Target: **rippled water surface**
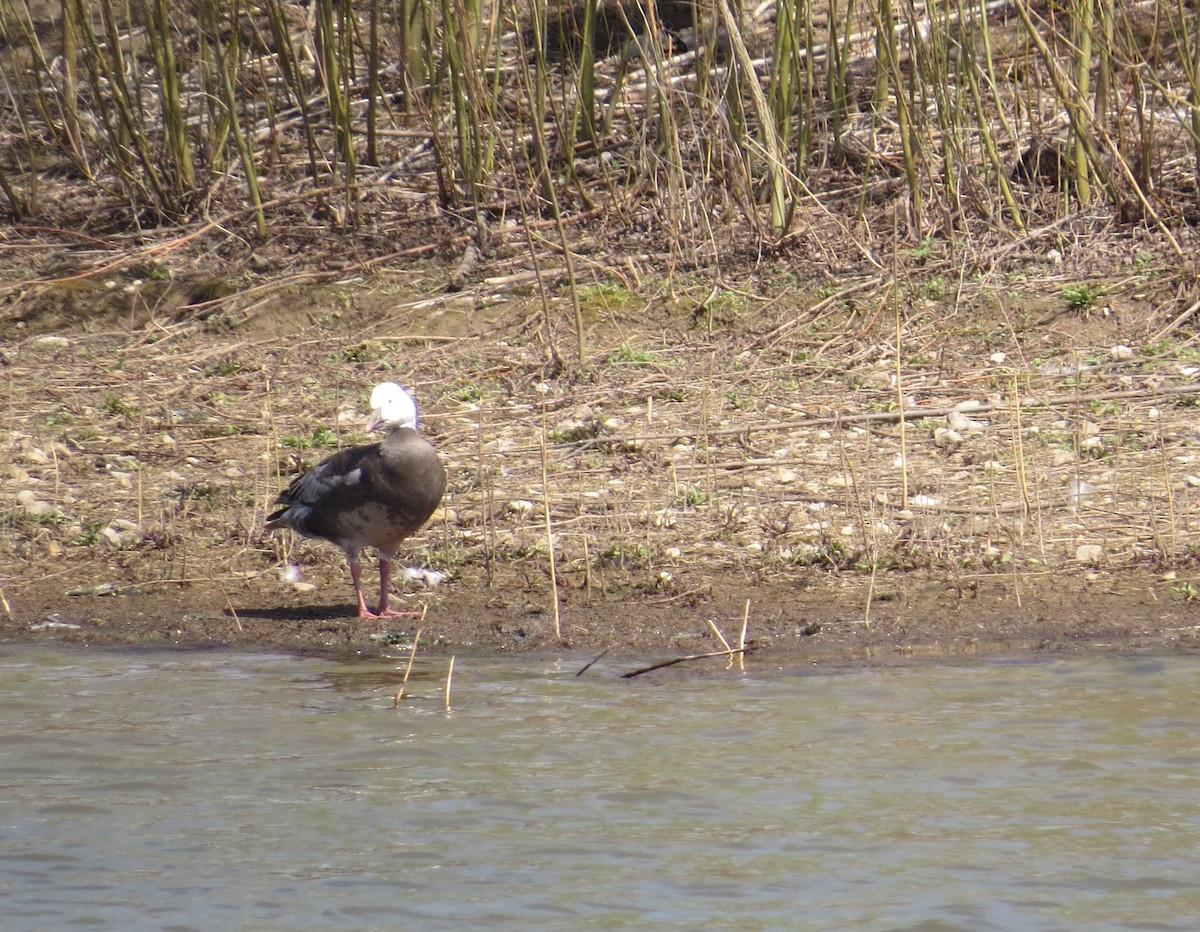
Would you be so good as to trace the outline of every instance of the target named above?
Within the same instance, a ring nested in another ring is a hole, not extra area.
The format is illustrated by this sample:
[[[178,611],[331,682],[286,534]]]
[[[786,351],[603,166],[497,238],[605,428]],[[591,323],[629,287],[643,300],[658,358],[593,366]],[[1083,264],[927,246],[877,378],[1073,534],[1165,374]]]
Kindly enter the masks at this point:
[[[0,925],[5,929],[576,929],[580,928],[893,929],[1194,929],[1200,913],[1200,658],[972,664],[800,675],[753,669],[697,678],[622,680],[613,666],[580,676],[551,662],[458,658],[451,714],[442,708],[441,660],[421,668],[398,712],[391,701],[399,676],[391,665],[220,654],[97,653],[0,647]]]

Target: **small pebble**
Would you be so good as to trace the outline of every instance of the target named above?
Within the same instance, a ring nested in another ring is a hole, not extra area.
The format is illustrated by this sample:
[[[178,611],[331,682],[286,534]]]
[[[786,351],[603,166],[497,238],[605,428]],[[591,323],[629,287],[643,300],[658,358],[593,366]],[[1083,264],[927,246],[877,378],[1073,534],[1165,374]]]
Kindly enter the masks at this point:
[[[948,413],[946,417],[947,426],[952,430],[961,434],[982,432],[987,426],[985,422],[971,418],[958,409]]]
[[[939,427],[934,430],[933,437],[934,445],[940,448],[952,448],[960,445],[963,441],[963,436],[957,431],[949,428]]]
[[[49,335],[39,337],[32,342],[40,346],[54,348],[65,348],[70,345],[69,340],[61,336]]]
[[[1067,488],[1069,497],[1077,504],[1080,504],[1084,498],[1094,494],[1099,488],[1081,479],[1073,479],[1068,482]]]

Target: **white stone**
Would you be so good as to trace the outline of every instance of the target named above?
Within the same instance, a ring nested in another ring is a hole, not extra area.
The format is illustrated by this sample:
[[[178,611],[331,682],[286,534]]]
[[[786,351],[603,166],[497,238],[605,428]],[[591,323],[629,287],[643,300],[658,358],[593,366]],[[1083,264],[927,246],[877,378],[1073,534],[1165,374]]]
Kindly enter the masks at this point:
[[[652,526],[661,528],[663,527],[670,528],[675,526],[677,522],[677,517],[674,512],[668,509],[664,509],[653,512],[649,517],[649,522]]]
[[[963,441],[963,436],[957,431],[949,428],[939,427],[934,430],[933,437],[934,445],[940,448],[950,448],[960,445]]]
[[[53,505],[37,498],[31,490],[21,490],[17,495],[17,499],[26,513],[32,517],[40,518],[53,513],[55,509]]]
[[[69,340],[61,336],[51,335],[39,337],[33,341],[36,345],[53,348],[67,348],[70,344]]]
[[[955,410],[948,413],[946,417],[947,427],[962,434],[982,432],[987,426],[985,422],[971,418],[959,410]]]
[[[1072,479],[1068,482],[1067,489],[1069,497],[1077,504],[1081,503],[1084,499],[1094,494],[1098,489],[1096,486],[1081,479]]]

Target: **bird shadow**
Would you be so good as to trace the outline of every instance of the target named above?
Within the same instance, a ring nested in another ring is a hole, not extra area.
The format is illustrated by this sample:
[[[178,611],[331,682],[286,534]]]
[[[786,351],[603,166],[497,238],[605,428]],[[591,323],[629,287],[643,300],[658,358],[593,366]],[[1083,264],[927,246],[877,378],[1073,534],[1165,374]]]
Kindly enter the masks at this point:
[[[322,605],[309,605],[302,607],[280,607],[238,606],[236,612],[239,618],[272,621],[357,621],[356,608],[349,603]],[[227,617],[233,618],[233,612],[227,607],[222,613]]]

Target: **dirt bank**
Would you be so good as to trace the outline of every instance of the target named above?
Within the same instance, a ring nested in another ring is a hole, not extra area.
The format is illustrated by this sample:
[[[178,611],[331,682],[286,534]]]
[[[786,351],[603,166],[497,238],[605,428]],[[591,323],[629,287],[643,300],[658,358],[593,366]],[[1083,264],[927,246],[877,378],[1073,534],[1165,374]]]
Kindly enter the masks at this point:
[[[401,652],[419,626],[427,649],[616,651],[629,657],[704,652],[745,635],[763,663],[881,663],[933,653],[1196,650],[1200,511],[1195,414],[1200,356],[1171,330],[1153,278],[1116,288],[1093,309],[1071,307],[1057,281],[1013,292],[984,287],[970,294],[910,280],[897,306],[897,286],[847,280],[813,290],[795,284],[721,293],[599,285],[586,293],[586,357],[579,365],[568,305],[509,294],[487,300],[424,295],[417,281],[383,275],[364,281],[275,290],[231,323],[172,314],[169,288],[153,302],[130,292],[44,289],[7,304],[3,318],[1,638],[126,647],[219,647],[379,655]],[[420,399],[424,429],[444,455],[452,478],[444,509],[399,559],[447,574],[440,586],[407,592],[402,600],[428,607],[423,622],[357,621],[343,559],[331,546],[262,533],[263,514],[290,477],[343,445],[358,441],[366,392],[381,378],[402,380]]]

